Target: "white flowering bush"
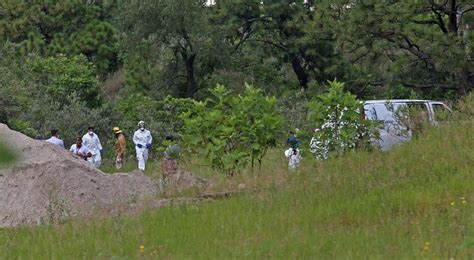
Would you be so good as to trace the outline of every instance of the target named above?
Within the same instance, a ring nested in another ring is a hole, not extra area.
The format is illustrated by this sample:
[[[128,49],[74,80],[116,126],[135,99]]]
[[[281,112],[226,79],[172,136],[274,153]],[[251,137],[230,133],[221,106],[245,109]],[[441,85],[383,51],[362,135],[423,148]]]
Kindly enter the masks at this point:
[[[371,139],[377,138],[376,126],[370,121],[366,120],[361,114],[363,107],[362,102],[357,100],[355,96],[349,93],[344,91],[344,84],[336,81],[329,81],[329,91],[316,97],[316,99],[308,103],[309,112],[308,117],[309,121],[314,123],[314,127],[320,129],[314,133],[310,146],[310,150],[317,159],[326,159],[333,155],[337,155],[345,151],[361,147],[370,147],[369,143]]]

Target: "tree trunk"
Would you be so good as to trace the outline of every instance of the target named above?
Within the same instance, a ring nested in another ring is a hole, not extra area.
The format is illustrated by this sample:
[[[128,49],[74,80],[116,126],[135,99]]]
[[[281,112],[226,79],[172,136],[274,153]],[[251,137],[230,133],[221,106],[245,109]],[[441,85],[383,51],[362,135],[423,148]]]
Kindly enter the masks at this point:
[[[194,64],[196,56],[196,54],[192,53],[194,54],[189,55],[182,53],[183,60],[185,64],[186,74],[186,78],[187,82],[186,87],[186,97],[189,98],[194,98],[195,94],[197,91],[197,85],[195,77]]]
[[[448,14],[449,18],[448,29],[449,32],[457,32],[458,30],[458,14],[457,10],[458,8],[456,4],[456,0],[451,0],[450,2]]]
[[[297,76],[300,86],[305,90],[307,90],[308,86],[309,79],[308,75],[305,71],[301,64],[301,62],[297,55],[291,54],[289,54],[290,57],[293,70]]]

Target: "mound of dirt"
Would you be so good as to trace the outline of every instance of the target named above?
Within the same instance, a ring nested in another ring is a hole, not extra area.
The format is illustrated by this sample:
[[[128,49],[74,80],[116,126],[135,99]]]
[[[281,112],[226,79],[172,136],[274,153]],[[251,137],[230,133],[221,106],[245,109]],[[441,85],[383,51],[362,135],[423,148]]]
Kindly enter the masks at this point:
[[[209,186],[209,184],[206,180],[194,175],[191,173],[181,170],[177,170],[175,173],[171,174],[166,177],[165,181],[167,185],[171,185],[174,189],[179,191],[194,188],[203,189]]]
[[[160,181],[151,179],[139,171],[130,173],[106,174],[92,167],[85,161],[79,158],[75,158],[69,151],[43,141],[34,140],[20,133],[10,130],[6,125],[0,124],[0,140],[16,151],[19,161],[14,165],[0,170],[0,227],[55,223],[71,217],[84,217],[91,216],[105,208],[112,208],[119,205],[133,204],[160,191]]]

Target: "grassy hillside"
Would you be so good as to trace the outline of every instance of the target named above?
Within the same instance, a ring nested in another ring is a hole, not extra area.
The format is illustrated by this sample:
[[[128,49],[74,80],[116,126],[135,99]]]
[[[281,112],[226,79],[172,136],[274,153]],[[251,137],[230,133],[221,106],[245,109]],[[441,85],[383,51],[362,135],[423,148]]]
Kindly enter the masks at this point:
[[[386,153],[355,153],[325,162],[315,162],[306,157],[300,172],[286,173],[284,157],[279,150],[269,155],[261,171],[251,178],[247,178],[248,186],[258,186],[260,191],[213,202],[182,206],[173,206],[146,212],[134,217],[124,217],[90,222],[75,220],[61,226],[38,227],[0,230],[0,258],[87,258],[100,257],[191,258],[264,258],[268,257],[285,258],[387,258],[391,259],[448,258],[474,258],[473,238],[474,234],[474,121],[466,121],[429,130],[425,137]]]

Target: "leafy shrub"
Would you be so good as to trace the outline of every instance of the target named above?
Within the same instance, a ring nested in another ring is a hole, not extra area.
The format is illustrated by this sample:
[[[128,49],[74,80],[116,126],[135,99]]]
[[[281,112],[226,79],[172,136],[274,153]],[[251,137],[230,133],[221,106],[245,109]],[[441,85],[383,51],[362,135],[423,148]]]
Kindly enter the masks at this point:
[[[277,107],[279,113],[283,116],[284,120],[283,127],[285,131],[291,131],[296,132],[295,128],[302,130],[298,133],[296,133],[298,137],[303,144],[308,137],[306,134],[313,124],[307,120],[308,112],[308,100],[304,91],[292,91],[287,95],[278,99]]]
[[[59,129],[61,138],[64,140],[65,145],[67,146],[73,143],[76,137],[84,135],[88,126],[93,126],[103,144],[110,143],[113,136],[112,128],[117,120],[117,114],[112,108],[108,107],[92,108],[88,106],[86,102],[81,100],[78,96],[73,93],[64,97],[66,104],[62,104],[55,100],[47,96],[41,97],[33,101],[28,112],[23,115],[21,119],[30,123],[32,128],[37,130],[41,134],[48,137],[50,129]]]
[[[28,64],[33,76],[34,81],[43,88],[35,90],[41,95],[48,94],[55,100],[60,103],[64,103],[64,97],[70,93],[75,92],[81,100],[86,102],[89,107],[97,107],[101,104],[95,71],[92,62],[89,62],[85,56],[81,55],[70,57],[63,55],[58,56],[45,58],[41,57],[36,57],[31,59]]]
[[[22,65],[22,60],[16,57],[17,48],[16,48],[10,44],[5,44],[0,47],[0,123],[8,123],[9,119],[14,118],[21,114],[27,106],[27,102],[30,94],[26,86],[27,84],[32,85],[28,80],[29,78],[28,71],[25,70]]]
[[[373,122],[363,119],[360,112],[363,107],[361,102],[357,100],[355,96],[349,93],[344,91],[344,84],[336,81],[329,81],[329,92],[317,96],[317,98],[308,104],[309,109],[308,120],[314,123],[315,126],[321,129],[315,135],[313,140],[318,143],[317,147],[313,147],[312,151],[318,159],[324,159],[328,157],[328,153],[337,155],[348,150],[363,146],[370,147],[369,143],[372,138],[376,138],[377,133],[375,125]]]
[[[175,98],[168,96],[163,100],[159,101],[155,100],[149,96],[143,94],[137,93],[128,96],[117,103],[117,109],[121,116],[120,121],[118,125],[127,133],[132,137],[137,128],[137,122],[141,120],[145,121],[147,124],[147,128],[150,130],[154,140],[154,144],[153,149],[156,150],[164,139],[166,135],[170,134],[176,137],[179,137],[183,131],[184,123],[180,116],[183,113],[191,110],[194,106],[194,100],[183,98]],[[153,157],[162,153],[158,148],[159,153],[154,153]],[[129,143],[129,150],[133,148],[133,144]]]
[[[212,167],[231,175],[245,167],[251,162],[252,168],[256,161],[260,164],[269,147],[275,146],[283,120],[276,112],[276,97],[266,97],[258,90],[247,84],[243,94],[237,96],[223,86],[218,85],[211,91],[212,97],[204,102],[194,102],[194,110],[184,113],[182,117],[185,123],[183,139],[189,150],[205,157]]]
[[[15,155],[7,148],[8,147],[1,142],[0,143],[0,166],[13,162],[15,159]]]
[[[470,94],[466,96],[461,100],[458,102],[454,108],[453,118],[459,120],[472,120],[473,117],[474,119],[474,94],[470,92]]]
[[[30,137],[34,138],[39,133],[30,125],[32,124],[28,121],[20,119],[13,119],[13,118],[8,121],[8,123],[9,127],[14,130],[22,133]]]

